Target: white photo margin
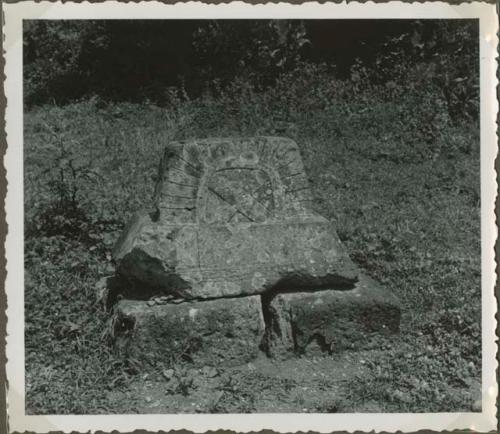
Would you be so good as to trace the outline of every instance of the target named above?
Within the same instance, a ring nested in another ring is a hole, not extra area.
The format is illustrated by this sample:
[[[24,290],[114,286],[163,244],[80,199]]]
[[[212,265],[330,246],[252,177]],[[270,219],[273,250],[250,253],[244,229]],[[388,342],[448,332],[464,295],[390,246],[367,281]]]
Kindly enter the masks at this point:
[[[495,5],[476,2],[466,4],[452,5],[440,2],[412,3],[391,2],[382,4],[366,3],[339,4],[310,2],[302,5],[292,5],[287,3],[252,5],[241,2],[217,5],[192,2],[169,5],[156,2],[123,3],[111,1],[96,4],[24,1],[16,4],[3,4],[4,26],[6,117],[7,150],[4,159],[8,182],[5,206],[8,229],[6,240],[7,275],[5,285],[7,296],[7,401],[9,430],[22,432],[27,430],[42,433],[55,430],[67,432],[74,431],[84,432],[145,429],[149,431],[186,429],[197,433],[221,429],[245,432],[269,429],[279,432],[314,431],[325,433],[338,430],[357,431],[415,432],[422,429],[443,430],[468,429],[481,432],[496,431],[497,422],[496,403],[498,388],[496,380],[496,325],[495,316],[497,303],[494,292],[496,278],[494,249],[497,232],[494,209],[497,187],[494,163],[497,154],[496,118],[498,110],[496,69],[498,18]],[[476,18],[480,20],[481,153],[482,319],[482,413],[312,414],[221,414],[213,415],[191,414],[155,415],[50,415],[37,416],[25,414],[24,328],[23,191],[23,110],[22,87],[22,20],[37,19],[138,19],[235,18],[337,18]]]

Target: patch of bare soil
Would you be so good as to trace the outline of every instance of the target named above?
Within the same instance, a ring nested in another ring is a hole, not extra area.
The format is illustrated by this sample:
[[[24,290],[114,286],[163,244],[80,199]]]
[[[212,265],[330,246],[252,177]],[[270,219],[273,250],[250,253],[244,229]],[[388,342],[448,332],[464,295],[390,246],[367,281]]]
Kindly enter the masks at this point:
[[[348,352],[335,356],[325,356],[303,357],[280,361],[272,360],[263,356],[251,363],[241,366],[222,370],[212,367],[205,367],[201,369],[181,369],[164,372],[163,378],[151,378],[147,374],[129,384],[127,389],[109,392],[109,401],[120,403],[120,412],[129,413],[250,413],[298,413],[302,412],[323,413],[334,413],[343,409],[342,398],[348,390],[352,377],[366,375],[365,361],[367,357],[374,358],[376,351],[366,352]],[[368,411],[376,411],[379,409],[368,409]]]

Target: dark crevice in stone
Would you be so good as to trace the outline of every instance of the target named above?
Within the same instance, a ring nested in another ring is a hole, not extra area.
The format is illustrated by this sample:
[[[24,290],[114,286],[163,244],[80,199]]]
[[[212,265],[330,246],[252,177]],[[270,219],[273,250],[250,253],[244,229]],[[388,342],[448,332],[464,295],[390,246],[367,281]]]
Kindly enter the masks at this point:
[[[295,348],[295,340],[293,336],[292,322],[287,309],[275,308],[272,302],[276,295],[276,293],[261,294],[262,310],[265,328],[261,348],[270,358],[287,352]]]
[[[115,319],[113,323],[112,331],[113,337],[122,336],[134,330],[135,324],[135,318],[131,316],[118,315]]]
[[[175,265],[166,269],[162,262],[157,258],[151,256],[139,249],[135,248],[123,257],[117,270],[117,274],[124,277],[132,282],[137,283],[134,287],[139,289],[140,292],[148,293],[155,292],[163,294],[171,294],[177,297],[185,298],[190,286],[188,282],[181,278],[175,269]],[[173,264],[176,261],[172,260]]]
[[[272,341],[274,336],[280,335],[279,325],[276,319],[276,312],[273,312],[271,306],[271,302],[274,297],[274,294],[269,293],[261,295],[261,301],[262,311],[264,322],[265,327],[264,334],[260,348],[263,351],[270,357],[272,352],[271,345],[272,347]]]
[[[149,213],[149,218],[150,216],[151,221],[155,223],[159,221],[160,217],[160,212],[159,208],[155,208],[152,212]]]
[[[116,274],[106,280],[107,292],[105,303],[106,310],[110,310],[116,302],[123,298],[133,300],[142,301],[146,301],[154,297],[159,297],[167,295],[173,295],[177,298],[175,302],[166,302],[161,304],[177,304],[189,302],[206,302],[221,299],[237,299],[254,296],[256,294],[243,294],[200,298],[200,297],[189,297],[182,289],[187,287],[187,283],[172,273],[172,281],[179,280],[176,285],[169,286],[169,287],[146,283],[145,279],[136,278],[125,275],[118,269]],[[275,329],[279,326],[273,322],[270,305],[273,298],[278,294],[283,293],[311,293],[328,289],[332,290],[345,291],[353,290],[355,285],[352,281],[338,277],[336,286],[331,284],[332,280],[329,280],[330,284],[324,286],[320,285],[313,288],[311,284],[307,287],[300,286],[297,282],[293,283],[294,276],[288,276],[262,294],[260,294],[262,301],[262,310],[265,323],[270,325],[272,322]]]
[[[322,278],[316,278],[312,279],[311,276],[291,273],[281,279],[267,291],[264,295],[271,296],[273,297],[278,294],[295,293],[311,293],[325,290],[344,291],[354,290],[359,279],[349,279],[339,275],[329,275]]]
[[[115,275],[108,278],[106,282],[107,293],[106,293],[104,301],[104,305],[106,310],[110,310],[113,306],[122,296],[123,289],[128,286],[125,280],[119,276]]]
[[[272,327],[272,314],[270,310],[270,304],[273,296],[270,294],[264,294],[260,297],[261,299],[262,311],[264,322],[266,326],[266,329]]]
[[[298,333],[299,333],[297,325],[295,321],[294,322],[292,317],[291,320],[291,325],[290,323],[291,330],[291,334],[293,341],[293,350],[296,354],[300,353],[300,349],[298,344],[299,340],[297,337]]]

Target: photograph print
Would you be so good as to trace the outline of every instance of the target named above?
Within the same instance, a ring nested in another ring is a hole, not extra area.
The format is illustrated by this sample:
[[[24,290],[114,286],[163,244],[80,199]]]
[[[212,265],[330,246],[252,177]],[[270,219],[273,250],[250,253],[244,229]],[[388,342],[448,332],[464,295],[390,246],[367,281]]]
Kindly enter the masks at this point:
[[[479,19],[296,19],[110,20],[32,19],[23,21],[24,263],[25,412],[30,415],[230,413],[433,413],[482,411],[481,243]]]

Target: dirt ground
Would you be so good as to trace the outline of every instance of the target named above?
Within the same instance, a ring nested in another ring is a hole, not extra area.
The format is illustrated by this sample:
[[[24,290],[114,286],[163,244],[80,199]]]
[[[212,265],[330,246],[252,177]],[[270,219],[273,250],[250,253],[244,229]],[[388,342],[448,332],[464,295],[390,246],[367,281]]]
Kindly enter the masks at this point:
[[[126,403],[124,410],[128,413],[279,413],[321,412],[334,413],[342,410],[343,398],[348,392],[350,382],[355,376],[365,375],[367,371],[364,358],[371,358],[375,356],[374,352],[361,352],[357,353],[345,353],[338,357],[328,357],[320,356],[296,358],[284,361],[273,361],[263,356],[243,366],[222,370],[214,369],[192,369],[182,373],[176,371],[172,380],[162,379],[151,379],[147,375],[130,384],[126,390],[109,393],[109,400]],[[190,384],[186,389],[179,387],[179,379]],[[366,411],[380,411],[375,406]]]
[[[230,368],[219,368],[206,366],[196,369],[185,366],[164,370],[160,374],[146,374],[139,376],[125,387],[109,392],[106,399],[121,412],[143,414],[206,413],[319,413],[356,412],[377,413],[390,411],[397,412],[396,403],[400,400],[409,400],[401,390],[387,388],[388,399],[383,403],[367,389],[363,390],[363,385],[370,384],[371,369],[378,359],[383,359],[392,352],[398,358],[396,347],[405,343],[397,336],[379,340],[380,348],[363,351],[343,351],[336,354],[322,354],[320,348],[314,348],[308,355],[293,357],[287,360],[274,360],[263,355],[246,365]],[[474,380],[465,388],[448,388],[445,393],[457,396],[468,401],[470,406],[463,411],[479,411],[481,399],[481,384]]]

